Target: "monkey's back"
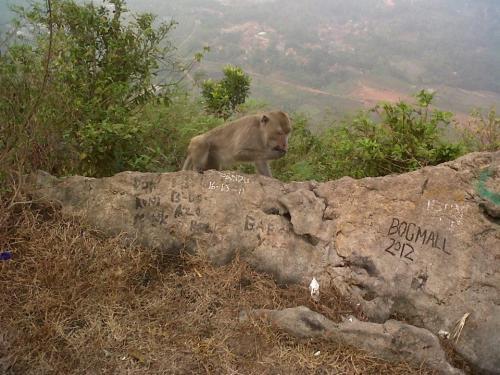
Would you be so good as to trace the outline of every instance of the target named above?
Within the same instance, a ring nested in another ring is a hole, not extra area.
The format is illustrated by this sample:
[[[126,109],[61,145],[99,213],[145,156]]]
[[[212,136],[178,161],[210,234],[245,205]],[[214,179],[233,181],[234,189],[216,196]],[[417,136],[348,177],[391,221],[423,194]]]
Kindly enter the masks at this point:
[[[258,131],[259,123],[259,115],[253,115],[241,118],[234,121],[223,124],[201,135],[203,141],[209,145],[211,154],[216,158],[221,161],[225,167],[235,162],[240,162],[251,161],[255,159],[255,150],[262,146],[262,141]]]

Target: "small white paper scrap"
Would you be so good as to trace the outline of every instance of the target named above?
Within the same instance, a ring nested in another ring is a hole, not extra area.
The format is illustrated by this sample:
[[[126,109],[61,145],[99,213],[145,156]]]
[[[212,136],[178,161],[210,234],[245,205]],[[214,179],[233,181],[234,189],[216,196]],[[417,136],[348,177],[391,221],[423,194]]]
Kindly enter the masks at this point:
[[[311,296],[315,301],[319,300],[319,288],[320,286],[317,280],[313,277],[313,278],[309,286],[309,288]]]

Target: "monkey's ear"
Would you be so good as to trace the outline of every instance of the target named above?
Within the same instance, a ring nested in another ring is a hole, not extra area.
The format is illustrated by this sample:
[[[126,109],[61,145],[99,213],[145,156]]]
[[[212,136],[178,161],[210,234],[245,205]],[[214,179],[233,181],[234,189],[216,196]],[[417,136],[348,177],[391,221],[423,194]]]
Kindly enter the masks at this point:
[[[261,123],[265,124],[269,122],[269,118],[265,115],[262,115],[261,119]]]

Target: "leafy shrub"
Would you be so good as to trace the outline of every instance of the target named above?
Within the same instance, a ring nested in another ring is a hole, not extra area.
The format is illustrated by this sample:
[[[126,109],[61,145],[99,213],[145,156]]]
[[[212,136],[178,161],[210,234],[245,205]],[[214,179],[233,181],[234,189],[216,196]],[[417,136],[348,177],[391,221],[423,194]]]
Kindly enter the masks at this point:
[[[196,135],[203,133],[219,125],[223,122],[220,118],[205,113],[202,105],[185,92],[182,92],[172,95],[170,104],[168,106],[153,104],[146,106],[140,116],[140,121],[148,123],[155,124],[147,138],[153,142],[155,146],[151,146],[155,151],[155,157],[154,162],[149,165],[147,170],[160,171],[176,171],[180,169],[186,156],[186,152],[190,139]]]
[[[228,65],[223,69],[224,76],[220,81],[215,81],[211,79],[205,80],[202,84],[202,96],[204,100],[207,111],[220,117],[227,119],[233,114],[237,106],[244,103],[249,94],[251,78],[239,67]]]
[[[387,103],[381,104],[369,111],[361,113],[339,127],[332,126],[323,133],[317,136],[308,131],[302,119],[294,128],[289,156],[276,163],[279,177],[286,180],[297,179],[308,176],[320,180],[335,179],[346,175],[358,178],[407,172],[428,165],[433,165],[456,158],[463,153],[463,146],[459,144],[449,143],[442,140],[441,131],[450,124],[452,114],[430,108],[434,94],[422,90],[417,96],[417,106],[402,102],[391,104]]]
[[[272,165],[273,175],[278,178],[286,181],[295,180],[324,180],[323,175],[323,171],[318,159],[323,152],[321,141],[321,137],[315,136],[308,128],[308,118],[302,114],[293,114],[291,117],[293,128],[292,134],[289,140],[289,150],[286,156],[273,162]]]
[[[138,115],[149,102],[168,104],[176,88],[179,77],[187,67],[180,65],[175,56],[175,49],[167,38],[175,25],[171,22],[157,24],[152,14],[138,14],[128,18],[124,0],[110,0],[99,6],[88,3],[82,5],[70,0],[52,1],[52,12],[46,12],[39,3],[28,9],[18,8],[19,23],[32,33],[25,39],[15,40],[0,59],[0,117],[6,119],[0,126],[2,142],[0,159],[11,165],[21,162],[25,169],[42,168],[58,174],[77,173],[99,176],[111,174],[129,168],[147,168],[158,155],[148,138],[154,127],[152,123],[143,123]],[[163,83],[156,77],[160,68],[167,78]],[[201,59],[198,53],[194,59]]]

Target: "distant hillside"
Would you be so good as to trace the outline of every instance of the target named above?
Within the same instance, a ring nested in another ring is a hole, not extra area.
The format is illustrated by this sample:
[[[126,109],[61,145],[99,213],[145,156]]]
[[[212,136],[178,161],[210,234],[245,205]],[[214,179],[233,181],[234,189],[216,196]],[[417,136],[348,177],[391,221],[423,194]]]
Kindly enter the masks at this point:
[[[225,63],[242,65],[253,77],[252,91],[254,96],[290,110],[304,110],[314,114],[322,114],[327,110],[340,115],[372,104],[380,100],[394,100],[407,98],[422,88],[432,88],[438,91],[437,105],[465,115],[475,106],[486,107],[500,103],[500,3],[496,0],[358,0],[352,3],[339,0],[192,0],[175,1],[153,0],[128,0],[129,7],[135,11],[149,11],[159,15],[161,19],[176,19],[179,23],[175,34],[180,53],[188,57],[207,44],[213,49],[199,68],[211,75],[217,74]]]
[[[254,74],[254,93],[274,102],[297,108],[317,110],[327,108],[333,110],[354,109],[381,99],[407,96],[424,87],[432,87],[439,91],[438,103],[452,110],[466,113],[474,106],[489,106],[500,102],[500,22],[500,2],[492,0],[360,0],[350,3],[339,0],[309,0],[241,1],[189,0],[179,2],[147,1],[130,0],[130,8],[154,11],[164,17],[172,17],[180,22],[177,33],[183,53],[187,54],[208,44],[213,48],[202,68],[209,72],[217,72],[224,63],[240,64],[250,71],[272,78],[267,80]],[[337,99],[297,88],[303,86],[341,96]],[[277,80],[286,81],[294,85],[278,84]]]

